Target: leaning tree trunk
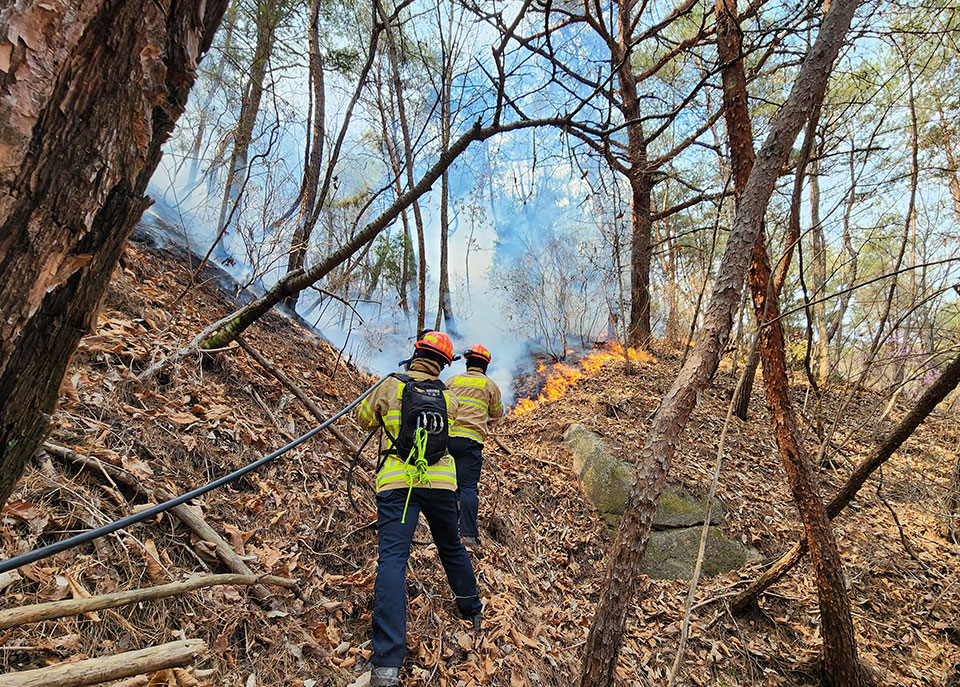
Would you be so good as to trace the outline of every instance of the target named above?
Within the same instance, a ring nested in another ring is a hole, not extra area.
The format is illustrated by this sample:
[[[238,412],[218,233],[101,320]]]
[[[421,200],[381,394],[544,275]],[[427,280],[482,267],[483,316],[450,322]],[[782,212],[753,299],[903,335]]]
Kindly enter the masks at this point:
[[[9,55],[0,72],[0,333],[0,504],[6,501],[27,460],[46,436],[66,368],[80,338],[94,328],[100,300],[130,232],[150,201],[142,196],[194,81],[198,59],[208,49],[228,0],[171,4],[168,10],[153,0],[103,2],[19,0],[0,12],[0,53]]]
[[[812,106],[822,95],[834,61],[849,28],[858,0],[833,0],[816,41],[805,58],[790,95],[771,123],[770,132],[761,149],[745,189],[717,276],[715,286],[696,345],[655,414],[640,456],[640,467],[609,557],[601,598],[588,636],[579,684],[583,687],[608,687],[613,684],[617,660],[638,579],[638,569],[646,547],[658,501],[677,442],[702,390],[709,385],[728,339],[761,223],[777,180]]]

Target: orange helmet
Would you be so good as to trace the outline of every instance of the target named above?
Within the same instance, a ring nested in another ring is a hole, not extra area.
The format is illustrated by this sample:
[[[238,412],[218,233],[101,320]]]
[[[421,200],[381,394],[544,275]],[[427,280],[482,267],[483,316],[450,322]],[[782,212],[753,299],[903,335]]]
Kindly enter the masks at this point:
[[[482,345],[477,344],[472,346],[463,353],[464,357],[468,359],[471,358],[477,358],[488,364],[491,362],[491,355],[488,349]]]
[[[449,337],[444,333],[436,331],[428,331],[421,336],[415,343],[415,348],[419,349],[432,351],[440,355],[449,365],[453,360],[453,346]]]

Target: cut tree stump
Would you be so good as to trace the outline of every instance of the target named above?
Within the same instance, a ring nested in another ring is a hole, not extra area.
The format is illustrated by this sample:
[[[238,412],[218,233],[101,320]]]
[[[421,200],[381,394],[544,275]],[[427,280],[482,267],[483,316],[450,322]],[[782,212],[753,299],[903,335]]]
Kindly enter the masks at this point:
[[[186,665],[190,664],[207,647],[199,638],[168,643],[136,651],[127,652],[111,656],[94,658],[72,663],[63,663],[39,669],[0,675],[0,687],[81,687]]]
[[[183,581],[90,597],[58,601],[7,609],[0,611],[0,630],[29,623],[39,622],[72,615],[78,615],[145,601],[151,601],[187,593],[204,588],[221,585],[252,585],[260,582],[287,587],[296,587],[296,580],[281,577],[229,574],[220,574],[196,577]]]

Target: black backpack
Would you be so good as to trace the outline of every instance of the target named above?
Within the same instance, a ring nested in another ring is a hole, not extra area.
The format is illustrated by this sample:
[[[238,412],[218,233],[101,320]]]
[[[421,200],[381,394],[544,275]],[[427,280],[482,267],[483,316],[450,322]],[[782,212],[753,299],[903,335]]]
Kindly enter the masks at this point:
[[[429,466],[437,463],[447,452],[449,426],[448,426],[447,403],[443,392],[448,388],[438,379],[418,380],[403,374],[394,374],[404,385],[401,396],[401,416],[399,434],[395,437],[384,427],[392,447],[388,452],[395,453],[400,460],[406,461],[415,445],[417,431],[421,426],[427,433],[425,457]]]

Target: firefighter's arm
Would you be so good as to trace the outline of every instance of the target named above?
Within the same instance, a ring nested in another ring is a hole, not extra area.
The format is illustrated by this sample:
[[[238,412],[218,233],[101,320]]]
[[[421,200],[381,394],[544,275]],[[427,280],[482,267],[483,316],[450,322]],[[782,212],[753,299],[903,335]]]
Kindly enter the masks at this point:
[[[355,419],[359,426],[364,429],[372,429],[378,426],[379,422],[377,416],[385,411],[381,408],[385,399],[383,390],[391,385],[388,383],[382,384],[363,400],[356,408],[354,412]]]
[[[490,420],[493,421],[503,417],[504,415],[504,408],[502,402],[501,393],[499,387],[491,381],[488,384],[488,388],[491,393],[488,412]]]
[[[447,403],[447,408],[448,422],[451,427],[456,423],[460,405],[456,397],[452,391],[446,391],[444,393]]]

